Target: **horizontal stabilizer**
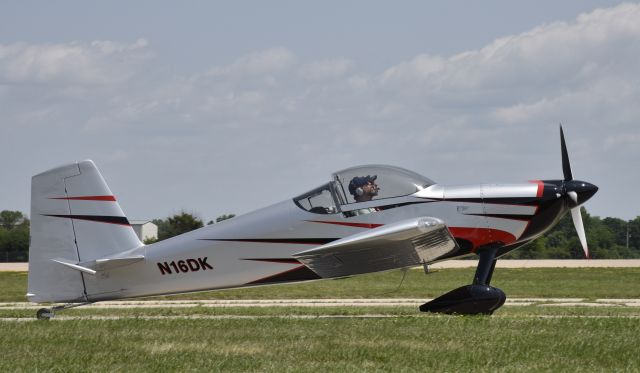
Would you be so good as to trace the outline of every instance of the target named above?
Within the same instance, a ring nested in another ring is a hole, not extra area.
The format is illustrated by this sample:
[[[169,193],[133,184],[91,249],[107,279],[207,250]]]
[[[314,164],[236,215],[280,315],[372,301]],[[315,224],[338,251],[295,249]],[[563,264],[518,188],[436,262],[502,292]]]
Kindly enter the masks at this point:
[[[51,259],[52,261],[63,265],[78,271],[89,274],[94,275],[96,274],[96,271],[89,268],[85,267],[66,259],[60,258],[54,258],[56,259]]]
[[[135,263],[144,259],[144,255],[134,255],[134,256],[114,258],[105,258],[83,263],[82,264],[97,271],[103,271],[112,269],[128,265]]]
[[[135,263],[144,259],[144,255],[134,255],[127,257],[107,258],[99,259],[87,262],[78,263],[65,259],[60,258],[52,259],[52,261],[62,264],[70,268],[89,274],[94,275],[100,271],[104,271],[128,265]]]
[[[383,226],[340,239],[319,247],[294,254],[293,257],[324,278],[341,277],[357,274],[389,270],[409,267],[436,260],[460,249],[442,220],[430,217],[422,217],[403,221]]]

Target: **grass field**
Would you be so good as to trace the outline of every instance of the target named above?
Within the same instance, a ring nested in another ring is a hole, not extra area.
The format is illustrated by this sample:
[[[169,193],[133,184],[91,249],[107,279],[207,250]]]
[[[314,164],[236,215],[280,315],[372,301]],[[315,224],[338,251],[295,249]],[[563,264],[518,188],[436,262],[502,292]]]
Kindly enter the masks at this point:
[[[640,309],[636,307],[558,307],[534,305],[503,307],[492,316],[469,317],[421,314],[413,307],[356,307],[304,308],[300,307],[222,308],[75,309],[66,311],[53,321],[0,321],[1,371],[186,371],[493,371],[640,371]],[[469,282],[473,269],[441,270],[426,276],[418,271],[409,271],[401,289],[396,290],[402,276],[399,271],[342,280],[193,294],[180,297],[191,299],[233,299],[398,297],[429,298]],[[640,269],[497,269],[492,284],[501,287],[511,297],[633,298],[640,298]],[[0,302],[23,301],[27,277],[19,273],[0,273]],[[32,320],[34,310],[0,310],[0,317]]]
[[[421,270],[410,270],[399,288],[403,273],[398,271],[358,276],[346,279],[319,281],[303,283],[197,293],[167,297],[157,297],[153,299],[271,299],[294,298],[373,298],[377,297],[414,298],[433,298],[453,289],[471,282],[475,270],[471,268],[438,270],[425,275]],[[640,298],[640,268],[529,268],[525,269],[496,269],[493,278],[492,285],[503,289],[508,297],[569,297],[592,298]],[[26,301],[27,278],[26,273],[16,272],[0,272],[0,302],[17,301],[21,302]]]
[[[140,318],[126,318],[115,320],[76,320],[41,322],[1,322],[0,341],[4,351],[0,364],[0,371],[33,370],[96,371],[183,371],[187,370],[212,371],[421,371],[429,370],[450,371],[637,371],[640,361],[637,350],[640,319],[607,315],[553,318],[540,314],[510,314],[506,311],[492,317],[462,317],[423,315],[407,315],[388,318],[314,318],[300,319],[278,315],[238,319],[196,319],[182,318],[151,320]]]

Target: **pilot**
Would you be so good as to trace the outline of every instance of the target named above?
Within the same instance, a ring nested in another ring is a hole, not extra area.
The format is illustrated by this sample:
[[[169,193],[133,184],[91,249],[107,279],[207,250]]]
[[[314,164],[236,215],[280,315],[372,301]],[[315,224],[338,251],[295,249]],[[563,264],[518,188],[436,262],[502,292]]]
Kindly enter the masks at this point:
[[[365,176],[359,177],[354,177],[350,182],[348,187],[349,191],[354,197],[355,202],[364,202],[369,201],[373,199],[373,197],[377,196],[380,189],[375,182],[377,175],[369,175]]]

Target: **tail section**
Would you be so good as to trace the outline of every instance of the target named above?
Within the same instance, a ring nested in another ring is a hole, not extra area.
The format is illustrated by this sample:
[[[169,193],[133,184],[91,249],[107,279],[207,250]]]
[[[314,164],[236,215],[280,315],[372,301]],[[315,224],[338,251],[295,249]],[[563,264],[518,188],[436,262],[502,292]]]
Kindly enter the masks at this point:
[[[94,269],[96,261],[142,245],[112,193],[94,163],[89,160],[55,168],[32,177],[31,216],[31,240],[29,255],[28,298],[34,302],[79,302],[88,300],[84,276],[91,276],[91,270],[87,270],[85,263],[93,263]]]

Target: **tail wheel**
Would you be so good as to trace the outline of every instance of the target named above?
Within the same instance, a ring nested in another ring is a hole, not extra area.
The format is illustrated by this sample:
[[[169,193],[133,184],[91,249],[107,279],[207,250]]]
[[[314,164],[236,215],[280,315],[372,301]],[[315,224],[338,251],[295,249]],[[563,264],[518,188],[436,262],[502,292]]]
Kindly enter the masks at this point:
[[[51,309],[43,308],[41,309],[39,309],[36,313],[36,318],[39,320],[47,320],[51,319],[54,315]]]

